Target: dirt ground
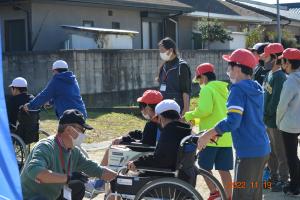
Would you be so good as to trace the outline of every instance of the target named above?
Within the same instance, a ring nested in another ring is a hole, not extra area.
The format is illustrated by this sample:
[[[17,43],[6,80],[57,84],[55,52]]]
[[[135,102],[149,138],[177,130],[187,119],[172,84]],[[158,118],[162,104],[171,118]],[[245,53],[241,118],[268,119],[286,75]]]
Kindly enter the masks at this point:
[[[263,195],[263,199],[266,200],[300,200],[300,196],[295,197],[284,195],[283,192],[272,192],[269,190],[264,190]],[[91,148],[87,148],[88,150],[88,154],[91,159],[96,161],[100,163],[103,155],[104,153],[103,147],[108,145],[108,142],[105,142],[101,145],[100,149],[95,148],[95,146],[99,146],[100,145],[96,145]],[[196,189],[198,190],[203,198],[203,199],[207,199],[209,194],[209,191],[202,177],[198,177]],[[92,199],[97,200],[102,200],[104,199],[104,195],[103,194],[99,194],[99,195]],[[220,180],[220,178],[217,172],[215,171],[213,171],[214,175]],[[298,150],[298,155],[300,152],[300,147]],[[233,171],[231,171],[232,177],[233,175]],[[85,198],[85,200],[89,199],[90,198]]]

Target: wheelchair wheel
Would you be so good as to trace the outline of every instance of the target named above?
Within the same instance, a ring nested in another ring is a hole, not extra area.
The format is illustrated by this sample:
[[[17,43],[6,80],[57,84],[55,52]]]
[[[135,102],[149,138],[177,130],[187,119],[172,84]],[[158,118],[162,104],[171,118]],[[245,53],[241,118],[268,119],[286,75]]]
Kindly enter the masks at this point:
[[[155,180],[148,183],[139,190],[134,199],[135,200],[153,200],[153,199],[157,200],[161,199],[162,200],[172,199],[189,200],[201,200],[203,199],[199,193],[189,184],[179,179],[175,178],[161,178],[156,180]]]
[[[16,154],[17,163],[19,168],[20,171],[24,165],[28,155],[27,152],[28,154],[27,150],[26,145],[22,139],[17,135],[12,133],[11,135],[12,137],[12,142],[14,149],[14,150]]]
[[[226,193],[223,187],[216,177],[215,177],[209,172],[203,169],[196,166],[198,181],[196,182],[204,182],[205,185],[196,185],[197,188],[201,188],[202,190],[197,192],[199,192],[206,200],[209,197],[210,193],[207,185],[206,185],[204,180],[202,181],[199,181],[199,178],[203,178],[208,179],[220,194],[220,200],[227,200]],[[199,177],[200,176],[201,176],[203,177]]]

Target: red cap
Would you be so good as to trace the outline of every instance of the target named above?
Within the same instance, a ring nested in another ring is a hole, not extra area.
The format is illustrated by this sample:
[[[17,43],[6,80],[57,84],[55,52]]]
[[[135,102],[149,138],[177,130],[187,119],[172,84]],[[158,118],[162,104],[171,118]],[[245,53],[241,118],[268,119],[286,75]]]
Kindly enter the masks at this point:
[[[253,69],[254,68],[255,68],[258,63],[258,61],[255,57],[252,52],[246,49],[237,49],[230,54],[232,55],[223,55],[222,57],[225,61],[230,62],[234,62],[238,64],[241,64],[245,66]]]
[[[143,94],[143,96],[138,98],[137,101],[137,102],[141,102],[147,104],[156,104],[160,103],[163,99],[163,97],[161,93],[159,91],[155,90],[146,90]]]
[[[291,60],[300,60],[300,50],[299,50],[295,48],[288,48],[284,50],[282,55],[278,58],[280,59],[285,58]]]
[[[198,76],[208,72],[214,72],[214,65],[213,65],[209,63],[203,63],[199,65],[196,69],[196,76]]]
[[[281,43],[272,43],[268,45],[264,48],[264,53],[260,56],[265,57],[270,56],[272,54],[282,53],[284,50],[284,48]]]

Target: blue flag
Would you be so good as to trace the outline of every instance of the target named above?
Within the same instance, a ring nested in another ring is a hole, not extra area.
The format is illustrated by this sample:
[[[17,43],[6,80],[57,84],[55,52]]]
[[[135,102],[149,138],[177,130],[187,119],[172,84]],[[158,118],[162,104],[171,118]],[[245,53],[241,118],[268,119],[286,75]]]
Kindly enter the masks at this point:
[[[1,28],[1,22],[0,25],[0,200],[4,199],[7,200],[22,200],[22,192],[20,183],[19,172],[16,160],[16,158],[12,143],[8,124],[7,113],[4,95],[3,74],[2,61]]]

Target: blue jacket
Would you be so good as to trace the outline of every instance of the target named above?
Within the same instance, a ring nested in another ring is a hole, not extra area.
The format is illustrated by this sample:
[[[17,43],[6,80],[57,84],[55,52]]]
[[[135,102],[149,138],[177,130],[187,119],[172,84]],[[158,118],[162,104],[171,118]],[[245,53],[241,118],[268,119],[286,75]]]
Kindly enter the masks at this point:
[[[236,150],[237,157],[241,158],[254,157],[261,157],[266,155],[270,153],[270,142],[266,132],[265,127],[263,121],[263,89],[258,83],[251,80],[242,80],[237,83],[232,85],[230,91],[229,97],[227,103],[227,110],[228,108],[227,118],[221,121],[216,125],[215,129],[219,134],[223,134],[225,132],[232,132],[233,145]]]
[[[65,110],[70,109],[78,109],[87,119],[87,114],[86,110],[85,105],[80,94],[79,86],[75,76],[72,72],[69,71],[56,74],[53,77],[48,83],[45,89],[37,95],[34,99],[30,101],[28,108],[31,109],[38,109],[47,102],[51,100],[53,103],[55,108],[56,114],[58,118],[62,115]]]

